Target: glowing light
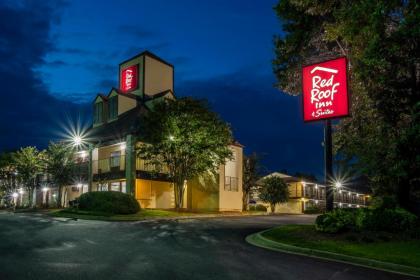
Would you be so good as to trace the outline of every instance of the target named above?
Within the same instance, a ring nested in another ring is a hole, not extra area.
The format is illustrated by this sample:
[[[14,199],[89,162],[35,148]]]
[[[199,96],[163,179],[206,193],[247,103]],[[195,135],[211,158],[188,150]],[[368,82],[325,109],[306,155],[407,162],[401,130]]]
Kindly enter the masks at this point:
[[[76,188],[80,188],[78,189],[82,188],[82,184],[80,183],[79,182],[76,186],[78,187]]]
[[[19,194],[15,192],[13,194],[12,192],[12,197],[15,198],[17,198]]]
[[[25,191],[21,188],[20,190],[19,188],[19,194],[23,194],[24,192]]]
[[[306,186],[306,182],[302,181],[301,183],[304,188]]]
[[[315,200],[315,202],[317,205],[319,201],[317,200]]]
[[[342,183],[340,181],[336,181],[338,182],[335,182],[335,187],[337,188],[341,188],[342,187]]]
[[[318,189],[318,185],[316,183],[315,188],[316,189]]]
[[[47,187],[43,187],[42,190],[43,192],[47,192],[49,189]]]
[[[172,135],[170,135],[169,138],[170,141],[174,141],[175,139],[176,138]]]
[[[339,206],[340,207],[342,207],[342,203],[340,201]]]
[[[124,142],[123,141],[120,145],[121,150],[125,150],[126,148],[126,143]]]

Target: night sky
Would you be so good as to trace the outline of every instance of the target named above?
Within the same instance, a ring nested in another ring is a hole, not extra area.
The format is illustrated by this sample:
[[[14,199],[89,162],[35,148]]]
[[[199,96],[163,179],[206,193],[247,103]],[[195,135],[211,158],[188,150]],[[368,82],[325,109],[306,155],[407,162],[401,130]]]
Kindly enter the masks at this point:
[[[263,155],[266,171],[308,172],[321,177],[323,161],[321,144],[323,127],[319,124],[304,124],[300,104],[300,97],[287,96],[274,88],[275,78],[272,72],[271,61],[274,57],[272,36],[281,34],[281,25],[272,8],[277,1],[183,1],[73,1],[69,2],[51,1],[1,1],[0,3],[0,38],[1,126],[0,150],[10,150],[29,145],[44,148],[50,140],[58,139],[66,126],[78,119],[87,124],[91,118],[91,103],[97,92],[108,93],[112,86],[117,87],[118,69],[119,63],[145,50],[149,50],[175,66],[175,95],[180,96],[190,96],[208,99],[213,109],[231,124],[236,139],[244,145],[246,154],[254,151]]]

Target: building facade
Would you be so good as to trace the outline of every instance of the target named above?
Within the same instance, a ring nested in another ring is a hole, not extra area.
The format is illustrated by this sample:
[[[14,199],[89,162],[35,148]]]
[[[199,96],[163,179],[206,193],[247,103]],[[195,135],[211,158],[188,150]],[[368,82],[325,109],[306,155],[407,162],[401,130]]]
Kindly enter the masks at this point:
[[[153,54],[147,51],[119,64],[119,88],[112,88],[108,94],[98,94],[93,102],[93,124],[87,134],[89,148],[76,154],[76,159],[80,167],[80,175],[75,184],[67,187],[64,200],[68,203],[87,191],[118,191],[132,194],[137,200],[142,208],[158,208],[163,209],[174,208],[174,193],[172,184],[169,179],[164,168],[158,170],[143,160],[136,157],[136,149],[141,142],[142,133],[139,123],[141,116],[151,110],[156,102],[160,102],[166,99],[174,99],[174,67],[170,64]],[[242,167],[243,149],[240,144],[235,143],[230,146],[233,153],[233,159],[227,161],[225,165],[220,166],[217,177],[208,175],[186,182],[186,189],[184,197],[184,208],[191,210],[242,211]]]
[[[270,174],[263,178],[258,182],[260,185],[264,178],[271,176],[277,176],[283,179],[287,183],[289,191],[289,200],[285,203],[276,204],[275,212],[280,213],[284,213],[301,214],[307,212],[314,212],[318,211],[321,212],[326,208],[326,189],[324,185],[306,180],[302,180],[298,178],[282,173],[275,172],[275,173]],[[352,208],[367,207],[370,196],[371,195],[342,186],[334,188],[334,208]],[[258,187],[252,194],[251,199],[253,203],[267,205],[258,198]]]

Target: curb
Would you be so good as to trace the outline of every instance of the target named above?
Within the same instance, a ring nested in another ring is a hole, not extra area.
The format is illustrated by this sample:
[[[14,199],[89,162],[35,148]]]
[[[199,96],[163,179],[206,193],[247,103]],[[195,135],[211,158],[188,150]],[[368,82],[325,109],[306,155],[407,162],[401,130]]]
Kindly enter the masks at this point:
[[[246,242],[252,245],[270,250],[304,256],[326,260],[344,263],[369,268],[388,272],[415,277],[420,277],[420,269],[418,268],[380,261],[361,257],[356,257],[342,254],[319,250],[285,244],[268,239],[262,236],[263,233],[272,229],[268,229],[254,234],[249,235],[245,238]]]

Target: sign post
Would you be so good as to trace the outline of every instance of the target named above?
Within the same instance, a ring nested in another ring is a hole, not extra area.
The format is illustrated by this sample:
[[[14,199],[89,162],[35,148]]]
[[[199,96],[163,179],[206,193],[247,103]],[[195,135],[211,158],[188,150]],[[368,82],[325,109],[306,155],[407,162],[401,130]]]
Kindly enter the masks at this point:
[[[332,141],[331,119],[341,118],[349,115],[349,98],[347,88],[347,61],[345,57],[333,59],[305,66],[302,69],[303,118],[305,122],[320,121],[325,120],[324,135],[324,153],[326,196],[326,210],[331,211],[334,205],[333,198],[333,188],[332,184],[333,172]]]

